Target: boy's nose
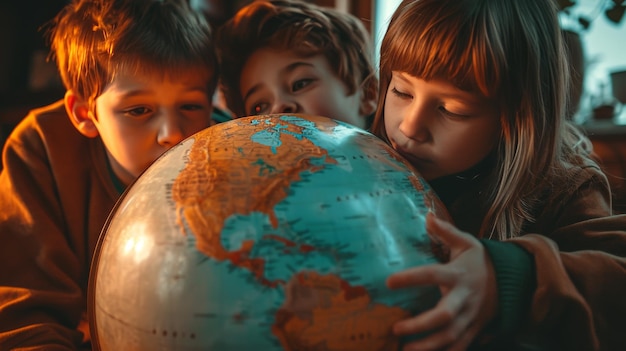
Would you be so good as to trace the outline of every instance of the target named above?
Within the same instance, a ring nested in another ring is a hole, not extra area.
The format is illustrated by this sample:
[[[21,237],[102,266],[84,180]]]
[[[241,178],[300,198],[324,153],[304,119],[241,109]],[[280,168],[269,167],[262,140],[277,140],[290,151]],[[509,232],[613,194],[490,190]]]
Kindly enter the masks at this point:
[[[164,146],[171,147],[183,140],[185,135],[184,134],[181,122],[182,117],[175,113],[165,113],[162,119],[157,138],[159,144]]]
[[[271,113],[294,113],[299,112],[298,104],[296,102],[289,100],[281,100],[273,104],[272,108]]]

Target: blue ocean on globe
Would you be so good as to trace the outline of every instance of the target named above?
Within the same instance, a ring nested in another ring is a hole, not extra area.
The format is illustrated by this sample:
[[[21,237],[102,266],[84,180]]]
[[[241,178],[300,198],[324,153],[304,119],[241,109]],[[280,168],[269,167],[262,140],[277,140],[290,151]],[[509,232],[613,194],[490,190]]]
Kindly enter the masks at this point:
[[[102,233],[92,265],[89,292],[93,347],[102,350],[397,350],[400,340],[390,332],[393,323],[432,307],[440,296],[435,286],[390,291],[384,284],[389,274],[415,266],[439,262],[424,226],[424,216],[429,210],[446,219],[447,212],[427,183],[386,143],[364,130],[324,117],[294,114],[245,117],[213,126],[193,135],[165,153],[141,175],[120,199]]]

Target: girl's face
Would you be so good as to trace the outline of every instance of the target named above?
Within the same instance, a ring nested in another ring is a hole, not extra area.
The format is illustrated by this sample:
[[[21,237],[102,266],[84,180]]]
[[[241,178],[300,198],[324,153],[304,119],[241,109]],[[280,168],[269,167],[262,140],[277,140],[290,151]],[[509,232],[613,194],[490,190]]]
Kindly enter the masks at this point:
[[[278,51],[267,48],[262,48],[253,53],[242,68],[240,83],[240,92],[244,102],[246,114],[251,115],[278,113],[303,113],[328,117],[343,121],[364,128],[367,114],[374,112],[373,104],[366,104],[361,88],[354,94],[348,95],[347,85],[335,75],[325,57],[322,54],[310,57],[301,57],[290,51]]]
[[[414,77],[404,72],[394,71],[386,95],[384,109],[384,121],[387,135],[393,147],[412,163],[426,180],[430,180],[467,170],[483,159],[492,151],[500,137],[501,129],[498,110],[493,102],[481,95],[462,90],[445,80],[434,79],[428,81]]]
[[[211,125],[212,97],[207,88],[207,74],[200,74],[191,68],[190,71],[175,75],[124,74],[120,74],[108,85],[100,96],[96,98],[96,115],[91,118],[106,148],[113,171],[123,183],[128,184],[132,181],[163,153],[187,137]]]

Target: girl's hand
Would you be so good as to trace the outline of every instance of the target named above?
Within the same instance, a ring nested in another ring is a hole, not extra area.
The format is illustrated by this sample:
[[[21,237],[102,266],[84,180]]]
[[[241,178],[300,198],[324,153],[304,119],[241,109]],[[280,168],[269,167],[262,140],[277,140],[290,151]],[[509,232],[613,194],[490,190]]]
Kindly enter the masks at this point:
[[[443,296],[435,307],[416,316],[397,322],[392,329],[396,335],[407,335],[419,333],[429,333],[425,337],[411,342],[404,346],[403,350],[438,350],[457,351],[466,349],[483,329],[496,315],[498,302],[495,274],[492,262],[483,245],[472,235],[462,232],[451,224],[438,219],[430,212],[426,218],[426,228],[430,235],[437,237],[450,251],[450,262],[417,267],[391,275],[387,281],[388,288],[395,289],[418,285],[438,285]]]

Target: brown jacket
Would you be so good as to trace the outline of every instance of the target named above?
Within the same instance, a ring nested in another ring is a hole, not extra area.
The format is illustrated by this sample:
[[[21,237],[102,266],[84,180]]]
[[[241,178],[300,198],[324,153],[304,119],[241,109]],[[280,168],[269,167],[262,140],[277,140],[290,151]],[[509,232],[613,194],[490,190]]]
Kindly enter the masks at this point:
[[[506,241],[519,245],[526,250],[534,264],[534,289],[529,290],[532,296],[528,296],[530,307],[524,310],[516,337],[519,341],[505,349],[534,350],[579,350],[583,351],[602,350],[626,351],[626,215],[611,215],[609,186],[606,177],[596,165],[590,164],[587,168],[575,167],[571,169],[574,181],[568,184],[561,184],[545,189],[543,202],[535,208],[536,221],[525,225],[523,235]],[[456,225],[469,233],[476,233],[484,214],[480,208],[481,180],[461,184],[457,177],[432,182],[435,191],[441,192]]]
[[[34,110],[19,124],[7,140],[2,154],[4,167],[0,174],[0,351],[16,349],[63,350],[90,349],[89,325],[86,310],[90,263],[102,228],[120,193],[113,181],[101,138],[86,138],[75,129],[66,113],[63,100],[50,105]],[[213,109],[212,118],[217,122],[227,121],[232,117],[218,109]]]
[[[90,262],[99,234],[119,194],[112,182],[103,144],[99,138],[90,139],[83,136],[74,128],[65,112],[63,100],[49,106],[32,111],[17,127],[8,140],[3,151],[3,169],[0,175],[0,350],[8,350],[16,347],[37,346],[45,350],[77,349],[85,337],[80,331],[89,332],[85,316],[87,287]]]

